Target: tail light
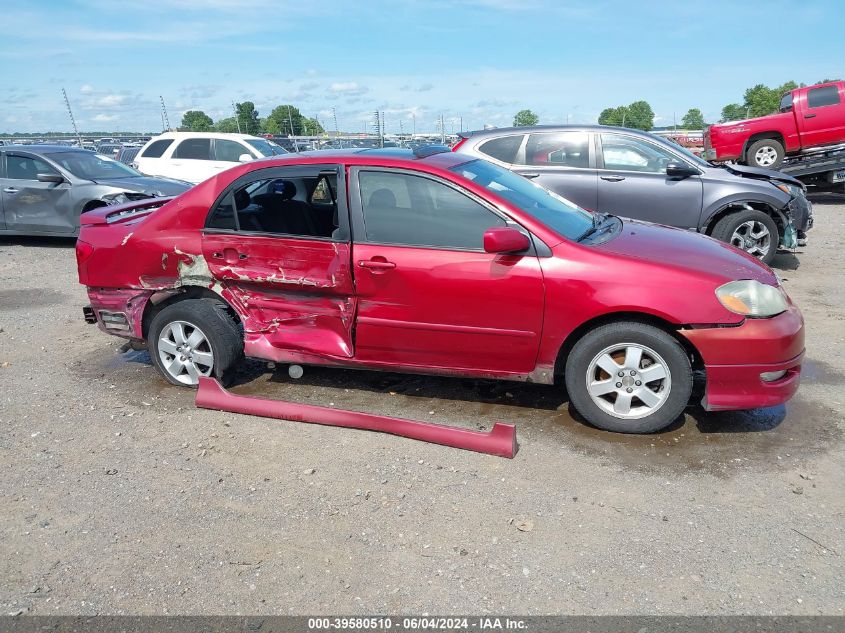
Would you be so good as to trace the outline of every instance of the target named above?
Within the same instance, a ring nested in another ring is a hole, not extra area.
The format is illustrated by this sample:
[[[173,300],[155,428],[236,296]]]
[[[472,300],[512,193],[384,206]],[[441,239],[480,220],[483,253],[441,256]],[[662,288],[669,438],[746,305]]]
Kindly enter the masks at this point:
[[[80,266],[90,258],[94,251],[94,247],[91,245],[81,240],[77,240],[76,247],[76,254],[77,264]]]

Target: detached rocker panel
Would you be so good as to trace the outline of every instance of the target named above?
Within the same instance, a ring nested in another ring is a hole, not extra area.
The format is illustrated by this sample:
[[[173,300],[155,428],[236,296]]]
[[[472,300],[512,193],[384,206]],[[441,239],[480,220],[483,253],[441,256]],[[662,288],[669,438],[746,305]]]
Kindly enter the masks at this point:
[[[224,389],[216,379],[200,377],[196,399],[197,407],[300,422],[376,431],[447,446],[509,458],[513,458],[517,450],[515,425],[496,422],[489,432],[485,432],[373,414],[291,402],[236,395]]]

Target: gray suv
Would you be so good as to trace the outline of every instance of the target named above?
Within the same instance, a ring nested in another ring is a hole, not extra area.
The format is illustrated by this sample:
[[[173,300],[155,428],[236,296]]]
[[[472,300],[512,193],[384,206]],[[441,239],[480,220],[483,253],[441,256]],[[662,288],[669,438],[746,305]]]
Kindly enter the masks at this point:
[[[79,232],[79,215],[95,208],[154,197],[176,196],[189,189],[192,184],[172,179],[145,176],[124,164],[83,149],[57,145],[11,145],[0,147],[0,234],[56,236],[73,236]]]
[[[463,133],[452,151],[490,160],[536,182],[586,209],[698,231],[731,244],[769,264],[779,248],[792,248],[805,243],[807,230],[812,226],[812,208],[799,181],[777,171],[737,165],[713,165],[699,158],[680,146],[655,135],[624,128],[604,126],[536,126],[496,129]]]

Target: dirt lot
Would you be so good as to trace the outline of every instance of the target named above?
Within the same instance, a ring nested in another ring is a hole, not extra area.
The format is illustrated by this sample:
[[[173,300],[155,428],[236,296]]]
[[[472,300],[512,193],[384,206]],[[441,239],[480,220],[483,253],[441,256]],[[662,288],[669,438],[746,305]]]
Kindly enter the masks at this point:
[[[299,382],[252,362],[240,373],[238,391],[482,428],[500,420],[517,423],[520,451],[513,461],[383,435],[196,410],[189,391],[168,386],[156,375],[145,352],[119,352],[120,341],[82,322],[83,289],[77,284],[72,242],[25,239],[0,240],[0,605],[3,613],[67,614],[216,613],[665,613],[842,614],[845,607],[845,392],[845,197],[816,200],[816,224],[805,252],[778,255],[775,265],[807,319],[807,358],[800,395],[786,406],[740,414],[708,414],[691,407],[684,423],[658,435],[634,437],[598,432],[572,419],[560,394],[550,387],[309,368]]]

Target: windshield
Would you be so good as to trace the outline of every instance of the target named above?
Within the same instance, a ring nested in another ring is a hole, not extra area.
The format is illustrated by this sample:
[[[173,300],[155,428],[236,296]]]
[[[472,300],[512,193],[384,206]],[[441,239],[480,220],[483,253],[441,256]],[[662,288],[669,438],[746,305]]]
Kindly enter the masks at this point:
[[[142,176],[139,172],[121,163],[110,158],[88,152],[76,151],[74,152],[63,152],[48,154],[49,158],[77,177],[90,180],[124,178],[132,178]]]
[[[566,238],[576,240],[586,232],[593,224],[592,215],[584,209],[531,181],[505,169],[483,160],[473,160],[450,169],[467,179],[481,185],[514,205]]]
[[[285,149],[278,145],[265,139],[246,139],[246,142],[257,150],[262,156],[267,157],[278,155],[286,154],[288,153]]]

